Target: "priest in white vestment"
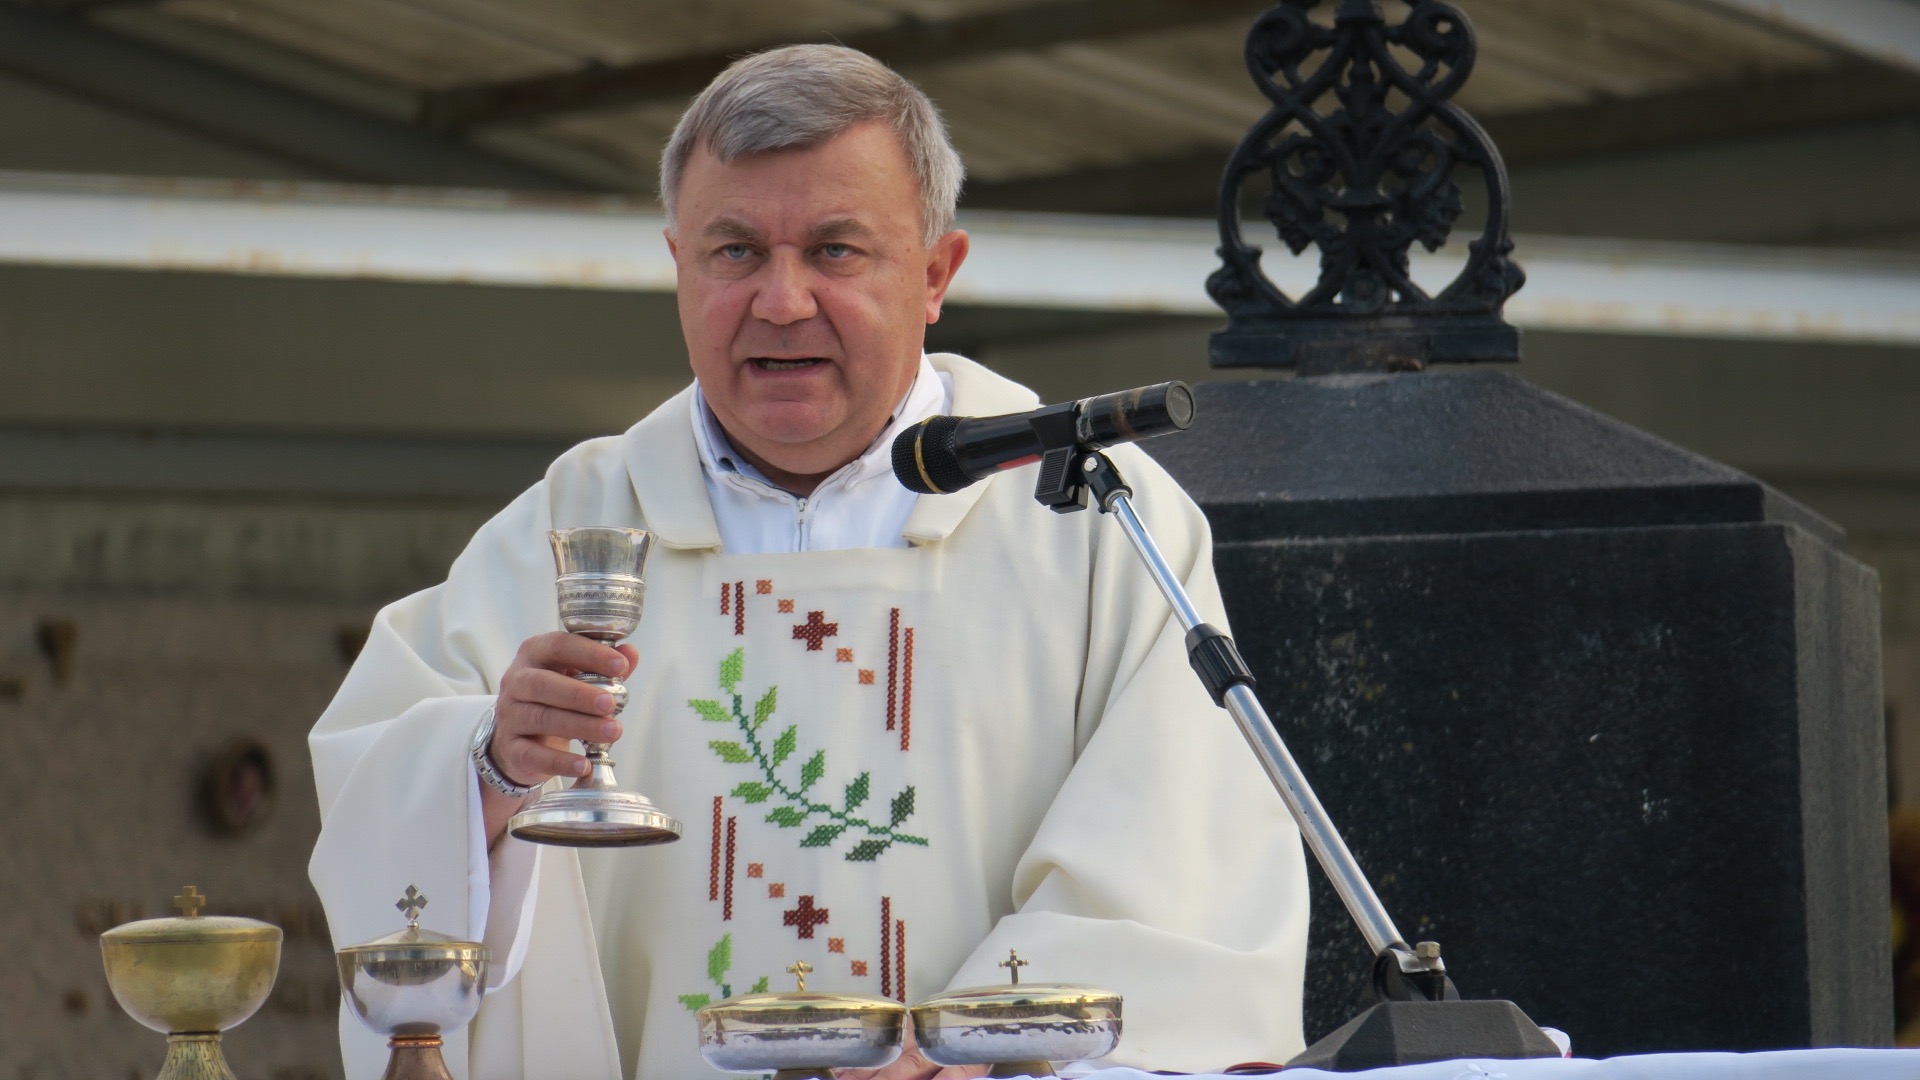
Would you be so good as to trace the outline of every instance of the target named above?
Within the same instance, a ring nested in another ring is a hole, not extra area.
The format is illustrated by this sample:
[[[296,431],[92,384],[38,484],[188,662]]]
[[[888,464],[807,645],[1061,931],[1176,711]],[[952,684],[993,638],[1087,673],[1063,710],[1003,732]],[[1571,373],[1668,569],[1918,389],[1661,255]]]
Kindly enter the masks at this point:
[[[788,965],[810,963],[812,987],[918,1001],[949,988],[1004,982],[998,962],[1018,948],[1032,980],[1094,983],[1125,995],[1125,1035],[1107,1064],[1198,1072],[1299,1051],[1307,888],[1298,833],[1230,719],[1188,670],[1182,632],[1118,528],[1095,513],[1055,515],[1032,500],[1030,472],[1005,473],[953,495],[913,497],[890,476],[893,434],[934,414],[990,415],[1034,408],[1035,395],[956,355],[922,355],[923,337],[968,249],[952,222],[960,166],[925,95],[873,60],[838,47],[805,45],[741,60],[695,100],[667,148],[662,187],[695,383],[621,435],[582,443],[479,532],[441,585],[389,605],[311,740],[324,827],[310,867],[338,946],[392,931],[392,898],[414,883],[432,899],[422,925],[491,946],[490,989],[476,1022],[446,1052],[455,1075],[476,1080],[664,1080],[716,1075],[699,1056],[694,1010],[733,994],[786,987]],[[505,835],[505,820],[540,786],[568,783],[584,765],[572,742],[613,738],[620,779],[684,821],[684,839],[658,848],[582,850],[531,845]],[[548,529],[584,525],[643,527],[655,535],[641,627],[619,651],[559,632]],[[1206,618],[1224,626],[1204,517],[1144,453],[1113,450],[1145,519]],[[341,1035],[349,1080],[374,1080],[384,1067],[385,1045],[343,1013]],[[952,1080],[982,1069],[939,1069],[913,1053],[862,1080]],[[571,670],[625,677],[631,699],[620,714]]]

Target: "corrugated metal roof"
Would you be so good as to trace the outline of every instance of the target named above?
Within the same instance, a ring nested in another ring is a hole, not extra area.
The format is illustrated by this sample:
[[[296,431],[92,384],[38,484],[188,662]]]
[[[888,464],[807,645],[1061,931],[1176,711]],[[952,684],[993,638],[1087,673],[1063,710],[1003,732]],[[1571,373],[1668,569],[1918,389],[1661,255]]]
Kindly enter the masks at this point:
[[[1241,54],[1247,26],[1268,5],[1250,0],[1105,0],[701,0],[277,0],[166,0],[151,7],[153,15],[313,59],[418,96],[423,122],[479,131],[522,131],[610,162],[638,189],[650,184],[661,142],[693,89],[730,55],[784,40],[877,41],[908,54],[898,64],[941,104],[976,182],[1018,181],[1230,148],[1266,107],[1247,76]],[[1693,0],[1464,0],[1482,43],[1477,71],[1461,103],[1481,117],[1512,116],[1858,67],[1860,59],[1744,13]],[[995,26],[1015,41],[1003,48],[978,40]]]

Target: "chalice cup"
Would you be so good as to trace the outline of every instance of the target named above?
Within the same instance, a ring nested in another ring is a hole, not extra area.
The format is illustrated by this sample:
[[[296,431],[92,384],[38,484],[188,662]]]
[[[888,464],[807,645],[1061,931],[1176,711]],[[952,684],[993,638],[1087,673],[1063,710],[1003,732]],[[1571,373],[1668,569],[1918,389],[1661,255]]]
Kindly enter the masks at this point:
[[[579,527],[549,532],[556,567],[560,618],[564,629],[610,646],[624,640],[638,627],[645,593],[644,568],[652,537],[644,530],[613,527]],[[585,743],[589,771],[567,788],[547,792],[510,819],[509,829],[513,836],[536,843],[580,847],[621,847],[665,843],[680,839],[682,825],[639,793],[620,788],[607,743]],[[575,678],[609,692],[615,699],[615,716],[624,709],[628,691],[621,680],[583,671]]]

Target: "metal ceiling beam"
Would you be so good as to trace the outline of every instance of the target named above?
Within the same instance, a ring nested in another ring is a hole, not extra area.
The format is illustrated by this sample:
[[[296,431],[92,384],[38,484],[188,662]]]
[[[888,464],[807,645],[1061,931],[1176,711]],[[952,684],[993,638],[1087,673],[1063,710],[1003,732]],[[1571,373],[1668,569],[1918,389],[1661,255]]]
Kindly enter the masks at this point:
[[[1687,0],[1697,6],[1741,14],[1769,26],[1786,29],[1801,37],[1863,56],[1912,73],[1920,73],[1920,6],[1909,0]]]
[[[1731,86],[1713,87],[1483,119],[1509,168],[1629,152],[1642,153],[1880,120],[1920,117],[1920,80],[1873,66]],[[1033,178],[998,182],[968,182],[963,203],[972,208],[1065,212],[1192,216],[1213,215],[1219,177],[1231,146]]]
[[[310,96],[249,75],[217,68],[93,26],[74,15],[8,2],[0,4],[0,70],[112,108],[225,144],[267,155],[322,176],[372,183],[580,190],[579,182],[496,156],[445,133],[427,131]]]
[[[0,263],[379,280],[671,292],[676,271],[662,241],[660,215],[633,202],[612,198],[530,199],[505,193],[399,192],[331,186],[66,178],[0,173]],[[1518,241],[1530,284],[1506,306],[1516,325],[1561,331],[1920,345],[1920,258],[1854,253],[1530,237]],[[1203,283],[1218,263],[1213,222],[975,213],[963,221],[974,237],[973,252],[950,297],[955,305],[1217,316]],[[1269,276],[1295,295],[1314,281],[1316,265],[1270,251]],[[1415,257],[1415,276],[1429,281],[1449,279],[1457,252]]]
[[[939,20],[906,18],[893,26],[838,35],[825,32],[649,62],[460,88],[428,94],[422,100],[421,119],[431,126],[455,129],[536,119],[567,112],[694,95],[737,57],[771,46],[808,41],[843,44],[862,51],[896,68],[990,54],[1154,33],[1242,16],[1250,21],[1271,6],[1270,0],[1043,0],[1038,3]]]

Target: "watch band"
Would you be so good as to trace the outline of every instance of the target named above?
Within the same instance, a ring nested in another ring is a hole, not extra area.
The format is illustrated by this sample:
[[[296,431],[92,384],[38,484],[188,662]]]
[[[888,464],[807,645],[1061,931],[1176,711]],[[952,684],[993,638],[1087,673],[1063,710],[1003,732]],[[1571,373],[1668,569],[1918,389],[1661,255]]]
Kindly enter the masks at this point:
[[[523,798],[538,790],[540,785],[522,785],[513,781],[500,771],[492,757],[490,747],[495,728],[495,708],[489,705],[474,736],[470,749],[470,756],[479,779],[494,790],[511,798]]]

